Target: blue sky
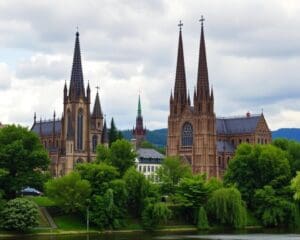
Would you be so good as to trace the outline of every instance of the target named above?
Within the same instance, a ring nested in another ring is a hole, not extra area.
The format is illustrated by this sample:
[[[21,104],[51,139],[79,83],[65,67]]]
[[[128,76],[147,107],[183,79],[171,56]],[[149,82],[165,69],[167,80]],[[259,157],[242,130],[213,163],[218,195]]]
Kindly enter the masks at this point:
[[[272,130],[283,127],[300,127],[300,28],[300,2],[296,0],[251,0],[247,1],[233,0],[222,1],[212,0],[158,1],[127,0],[46,1],[34,1],[0,0],[0,122],[5,123],[16,123],[31,127],[34,112],[44,119],[52,118],[54,108],[61,117],[63,86],[65,81],[69,82],[70,77],[76,27],[79,26],[85,84],[88,80],[92,87],[92,95],[94,99],[96,86],[100,85],[100,96],[102,108],[108,119],[114,116],[117,126],[121,129],[132,128],[135,121],[138,93],[141,93],[144,121],[148,129],[167,127],[169,96],[174,84],[178,38],[178,21],[183,20],[183,39],[188,88],[192,92],[196,82],[200,29],[199,19],[203,14],[205,18],[205,32],[210,84],[214,86],[215,100],[215,111],[218,116],[244,115],[248,111],[261,114],[262,109]]]

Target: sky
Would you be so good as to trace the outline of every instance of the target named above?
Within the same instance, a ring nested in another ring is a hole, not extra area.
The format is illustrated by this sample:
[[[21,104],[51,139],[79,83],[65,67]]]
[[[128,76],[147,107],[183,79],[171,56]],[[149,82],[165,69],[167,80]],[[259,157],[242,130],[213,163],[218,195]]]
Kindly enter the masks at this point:
[[[86,85],[89,80],[92,91],[92,103],[96,93],[96,86],[100,86],[100,98],[102,109],[108,120],[114,117],[118,129],[131,129],[135,123],[138,95],[141,95],[144,123],[148,129],[166,128],[169,111],[169,98],[171,90],[174,86],[178,37],[178,23],[180,19],[184,23],[182,28],[187,84],[191,94],[196,84],[200,36],[200,26],[199,20],[202,14],[205,19],[204,26],[210,86],[213,86],[215,99],[215,112],[218,117],[240,116],[249,113],[259,113],[263,112],[271,130],[286,127],[300,127],[300,0],[225,0],[164,0],[69,0],[59,1],[53,0],[33,1],[0,0],[0,121],[5,124],[13,123],[31,127],[35,111],[38,119],[51,119],[55,109],[57,117],[61,117],[63,106],[63,88],[65,80],[69,86],[76,30],[79,29],[84,79]]]

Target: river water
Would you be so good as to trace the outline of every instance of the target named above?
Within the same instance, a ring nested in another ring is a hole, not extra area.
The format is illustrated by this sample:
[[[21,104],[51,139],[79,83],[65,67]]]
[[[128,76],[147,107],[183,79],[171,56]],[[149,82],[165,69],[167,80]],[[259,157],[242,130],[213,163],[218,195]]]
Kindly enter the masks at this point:
[[[86,236],[88,235],[76,236],[46,236],[24,237],[24,236],[9,238],[4,239],[25,240],[85,240],[198,240],[259,240],[300,240],[300,234],[284,234],[280,233],[276,234],[264,233],[235,234],[209,234],[187,233],[157,233],[153,234],[139,233],[124,233],[120,234],[106,234],[94,235]]]

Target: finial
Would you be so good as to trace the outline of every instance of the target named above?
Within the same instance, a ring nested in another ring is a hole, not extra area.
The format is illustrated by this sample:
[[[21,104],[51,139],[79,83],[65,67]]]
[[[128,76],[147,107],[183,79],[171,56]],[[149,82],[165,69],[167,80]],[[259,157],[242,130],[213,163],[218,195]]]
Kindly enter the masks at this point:
[[[76,35],[78,38],[79,34],[79,28],[77,24],[76,29]]]
[[[95,87],[97,90],[97,94],[100,88],[98,85]]]
[[[199,20],[200,23],[201,21],[201,25],[203,28],[203,23],[205,20],[202,14],[201,17]]]
[[[180,30],[181,31],[183,24],[181,20],[180,19],[178,26]]]
[[[55,120],[56,114],[55,109],[53,113],[53,117]]]

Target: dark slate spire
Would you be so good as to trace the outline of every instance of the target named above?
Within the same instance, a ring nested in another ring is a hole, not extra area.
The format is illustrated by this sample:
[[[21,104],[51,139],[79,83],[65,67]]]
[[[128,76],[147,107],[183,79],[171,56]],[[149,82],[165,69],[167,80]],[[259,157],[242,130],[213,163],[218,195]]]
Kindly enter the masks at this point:
[[[102,134],[101,139],[102,144],[108,144],[109,140],[108,139],[108,133],[106,123],[106,118],[104,121],[103,130]]]
[[[84,85],[83,74],[82,69],[81,56],[79,38],[79,32],[76,32],[76,36],[73,61],[71,76],[70,86],[69,90],[69,94],[71,97],[74,93],[74,97],[77,98],[80,96],[85,96]]]
[[[202,99],[208,99],[209,95],[209,87],[208,72],[206,55],[205,38],[204,36],[203,23],[204,20],[203,15],[199,21],[201,22],[201,35],[200,40],[199,59],[198,68],[197,87],[197,93],[199,99],[199,97]]]
[[[187,96],[186,79],[185,71],[184,56],[182,38],[182,33],[181,28],[183,25],[180,20],[180,22],[178,26],[180,27],[179,34],[178,53],[177,58],[176,75],[175,79],[174,98],[175,102],[179,102],[183,104],[185,104],[187,100]]]
[[[141,103],[140,96],[139,94],[138,101],[138,105],[137,116],[142,116],[142,112]]]
[[[98,90],[97,92],[94,105],[92,116],[94,118],[103,118],[102,110],[101,108],[99,96]]]

